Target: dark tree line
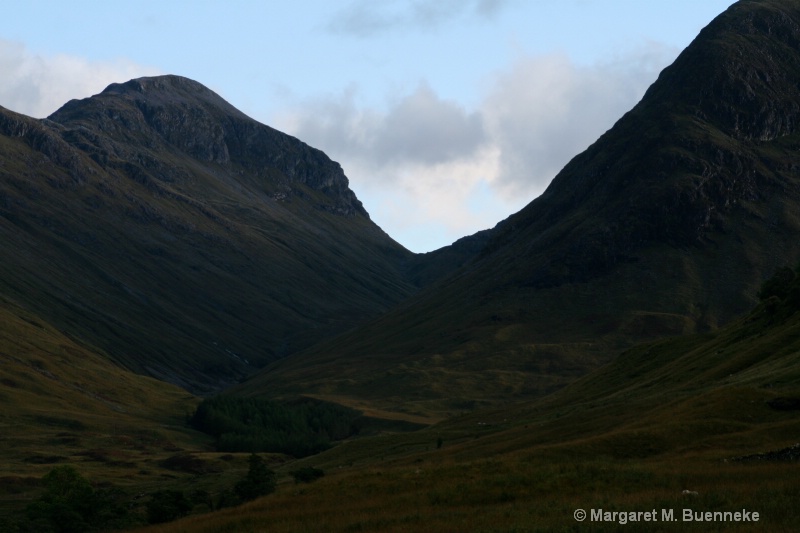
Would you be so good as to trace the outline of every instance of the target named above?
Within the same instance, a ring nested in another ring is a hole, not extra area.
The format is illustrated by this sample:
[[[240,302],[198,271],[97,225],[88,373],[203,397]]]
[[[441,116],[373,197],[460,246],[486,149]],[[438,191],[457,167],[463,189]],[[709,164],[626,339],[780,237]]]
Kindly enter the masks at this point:
[[[230,396],[218,396],[203,400],[190,419],[190,424],[195,428],[217,438],[217,451],[234,452],[264,452],[283,453],[298,457],[312,455],[328,449],[333,441],[341,440],[358,433],[361,415],[358,411],[331,403],[308,400],[286,403],[258,398],[246,398]]]
[[[270,494],[276,490],[277,484],[277,474],[269,468],[262,458],[254,453],[250,455],[248,472],[232,489],[226,489],[221,492],[216,507],[217,509],[234,506]],[[149,523],[160,523],[172,521],[186,515],[198,504],[207,505],[210,510],[214,508],[213,502],[210,495],[204,491],[196,491],[187,497],[183,492],[175,490],[161,490],[151,495],[151,499],[147,504],[147,519]]]
[[[43,492],[39,498],[28,505],[21,519],[10,519],[0,520],[0,531],[14,533],[84,533],[96,531],[108,531],[142,524],[142,517],[137,513],[128,512],[131,505],[128,496],[122,491],[112,487],[96,488],[72,466],[65,465],[54,468],[42,478]],[[171,489],[161,489],[151,494],[145,506],[147,523],[164,523],[186,516],[197,506],[207,507],[210,511],[215,508],[211,495],[203,490],[194,491],[187,496],[183,491]],[[232,487],[223,490],[219,496],[216,508],[234,506],[273,493],[277,486],[277,476],[259,455],[250,454],[248,473]],[[303,481],[312,481],[325,474],[320,470],[310,468]]]

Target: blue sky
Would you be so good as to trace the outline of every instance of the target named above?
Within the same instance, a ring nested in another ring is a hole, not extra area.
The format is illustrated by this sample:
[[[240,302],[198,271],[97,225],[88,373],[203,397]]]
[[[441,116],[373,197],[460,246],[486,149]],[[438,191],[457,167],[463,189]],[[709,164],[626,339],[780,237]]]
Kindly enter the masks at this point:
[[[355,191],[372,217],[391,236],[416,253],[432,250],[497,223],[538,196],[556,173],[634,105],[657,76],[713,18],[734,2],[725,0],[450,0],[140,1],[96,0],[46,1],[28,0],[6,4],[0,23],[0,106],[36,117],[45,117],[68,100],[97,94],[110,83],[147,75],[180,74],[205,84],[252,118],[300,138],[341,163]]]

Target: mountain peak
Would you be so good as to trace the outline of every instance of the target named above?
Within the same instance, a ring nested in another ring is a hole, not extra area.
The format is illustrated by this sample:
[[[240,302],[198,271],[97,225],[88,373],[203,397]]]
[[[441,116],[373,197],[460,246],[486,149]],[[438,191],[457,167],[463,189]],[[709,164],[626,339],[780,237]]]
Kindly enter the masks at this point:
[[[792,156],[781,143],[774,146],[775,152],[765,156],[766,144],[796,134],[800,120],[800,53],[800,1],[751,0],[736,3],[706,26],[671,66],[664,69],[639,103],[588,149],[574,158],[554,179],[544,194],[500,225],[488,250],[500,249],[513,239],[538,266],[520,275],[533,286],[549,286],[592,279],[610,272],[620,265],[638,261],[641,250],[662,245],[683,249],[707,245],[733,229],[735,221],[745,216],[743,204],[769,201],[782,182],[763,162],[769,156],[780,169],[790,168]],[[741,309],[752,302],[742,302]]]
[[[102,93],[116,93],[137,92],[141,93],[153,91],[161,91],[172,92],[180,90],[184,90],[193,91],[199,93],[206,93],[217,94],[212,91],[202,84],[196,81],[182,76],[169,74],[149,77],[136,78],[122,83],[111,83]]]
[[[662,107],[675,106],[690,110],[698,118],[713,124],[725,133],[737,139],[768,141],[795,132],[800,121],[800,106],[798,98],[797,74],[800,70],[800,1],[746,0],[737,3],[713,20],[663,73],[646,94],[641,105],[657,100]]]
[[[109,85],[102,93],[80,100],[71,100],[47,119],[66,127],[68,138],[80,137],[79,144],[103,161],[123,154],[126,161],[152,159],[152,153],[164,150],[189,156],[203,164],[213,164],[237,168],[241,173],[255,178],[270,189],[270,195],[283,198],[309,194],[303,187],[325,194],[315,203],[318,209],[345,216],[369,216],[351,189],[340,165],[319,150],[309,146],[296,138],[278,131],[247,116],[214,92],[196,81],[176,75],[154,76]],[[135,172],[157,182],[165,172],[154,172],[144,164]],[[140,153],[129,153],[131,149]]]
[[[640,102],[585,151],[572,159],[539,197],[490,231],[476,261],[375,322],[309,350],[280,368],[275,367],[251,384],[284,395],[301,382],[304,394],[334,391],[341,397],[371,398],[387,407],[414,390],[414,409],[426,403],[437,410],[447,400],[454,410],[475,399],[474,387],[480,387],[480,400],[508,401],[510,390],[533,395],[560,385],[584,369],[609,360],[620,348],[645,339],[713,328],[752,308],[760,283],[782,265],[797,263],[800,253],[798,245],[800,197],[800,0],[750,0],[737,3],[709,24],[671,66],[665,69]],[[394,368],[372,366],[371,361],[396,361]],[[341,368],[355,369],[337,381],[335,374]],[[334,360],[329,372],[319,370]]]
[[[177,75],[162,75],[160,76],[136,78],[123,83],[112,83],[102,91],[101,95],[107,95],[120,96],[144,100],[154,104],[158,103],[162,105],[171,104],[191,103],[216,107],[230,114],[244,117],[245,115],[213,91],[197,81]]]

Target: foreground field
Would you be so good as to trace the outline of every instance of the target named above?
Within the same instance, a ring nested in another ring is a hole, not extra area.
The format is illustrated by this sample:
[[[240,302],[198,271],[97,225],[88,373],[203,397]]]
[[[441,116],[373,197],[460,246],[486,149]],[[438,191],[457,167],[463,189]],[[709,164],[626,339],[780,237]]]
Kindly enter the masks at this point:
[[[799,523],[800,384],[800,277],[787,269],[784,279],[764,287],[762,303],[750,314],[718,331],[643,344],[623,353],[610,364],[545,398],[462,414],[418,429],[424,419],[406,420],[407,413],[302,461],[278,454],[262,454],[279,478],[276,492],[241,506],[212,511],[247,470],[248,454],[214,453],[211,439],[188,428],[185,419],[198,400],[178,389],[122,372],[107,374],[120,388],[105,390],[83,387],[81,376],[93,376],[92,383],[109,383],[100,377],[115,370],[76,344],[21,311],[5,312],[4,351],[12,353],[1,370],[5,393],[1,504],[12,517],[5,524],[26,532],[21,508],[42,493],[38,479],[55,465],[72,465],[98,488],[111,484],[124,490],[122,498],[131,511],[127,528],[145,523],[144,502],[160,489],[179,490],[195,499],[190,517],[140,530],[145,532],[464,531],[797,531]],[[326,473],[313,483],[294,483],[291,473],[309,465]],[[340,403],[363,407],[356,398],[336,398]],[[373,409],[371,415],[390,413]]]
[[[579,509],[612,512],[654,512],[658,522],[625,525],[632,531],[796,531],[800,516],[796,503],[800,495],[796,465],[761,463],[755,464],[721,460],[708,453],[690,458],[612,459],[552,450],[534,450],[472,460],[457,460],[457,445],[454,450],[440,450],[398,463],[332,470],[326,477],[310,485],[283,484],[275,494],[246,505],[143,530],[149,533],[196,532],[440,531],[445,532],[580,531],[619,530],[627,520],[617,516],[609,523],[592,522],[591,513],[585,522],[578,522],[573,515]],[[758,513],[758,522],[684,522],[684,508],[699,512],[721,511]],[[671,516],[675,522],[663,521]]]
[[[309,464],[327,471],[327,476],[311,484],[282,483],[276,493],[246,505],[151,528],[146,532],[375,531],[509,532],[516,531],[797,531],[800,524],[798,469],[800,424],[800,322],[792,295],[799,280],[793,278],[746,317],[716,332],[655,342],[630,349],[612,363],[544,399],[456,417],[412,433],[380,435],[346,442],[324,453],[286,467]],[[589,514],[582,522],[575,518],[579,508]],[[647,516],[658,521],[635,523]]]

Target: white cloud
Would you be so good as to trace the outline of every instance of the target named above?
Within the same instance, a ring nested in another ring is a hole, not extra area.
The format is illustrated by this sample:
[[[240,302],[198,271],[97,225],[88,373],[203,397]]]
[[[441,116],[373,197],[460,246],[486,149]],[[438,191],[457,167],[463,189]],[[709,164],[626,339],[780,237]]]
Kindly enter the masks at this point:
[[[419,29],[432,29],[463,16],[477,16],[481,18],[491,18],[511,2],[508,0],[398,0],[377,2],[373,0],[355,0],[343,9],[337,12],[329,23],[327,29],[332,32],[367,37],[390,30],[414,28]]]
[[[46,117],[71,99],[84,97],[101,92],[110,83],[119,82],[142,76],[161,74],[156,69],[139,65],[123,59],[111,62],[91,62],[82,58],[62,54],[51,56],[44,56],[31,53],[22,44],[0,39],[0,71],[4,73],[0,81],[0,105],[17,112],[38,118]]]
[[[420,84],[415,91],[390,103],[387,111],[359,108],[356,101],[357,91],[352,86],[339,96],[305,103],[302,110],[290,112],[279,119],[283,127],[310,144],[327,149],[341,157],[357,161],[368,170],[388,178],[392,176],[379,173],[387,168],[408,165],[437,165],[474,154],[485,142],[485,130],[480,113],[467,111],[456,103],[439,98],[427,84]]]
[[[452,101],[441,99],[427,84],[420,84],[412,93],[389,102],[384,110],[360,107],[357,102],[357,90],[352,87],[339,96],[302,103],[274,121],[277,127],[324,151],[342,164],[356,192],[375,221],[397,240],[423,242],[426,249],[433,249],[474,231],[495,224],[503,212],[490,197],[474,203],[471,211],[467,204],[499,173],[497,148],[486,138],[486,129],[480,111],[469,111]]]
[[[489,182],[498,172],[498,151],[488,144],[466,157],[455,158],[435,164],[405,162],[401,164],[384,167],[381,171],[386,182],[361,180],[360,177],[372,175],[356,162],[350,170],[345,165],[345,171],[374,220],[394,238],[402,242],[416,241],[422,249],[414,251],[424,251],[440,247],[479,229],[493,226],[501,218],[508,214],[505,202],[491,194]]]
[[[430,234],[426,250],[445,245],[462,236],[491,226],[537,197],[570,159],[584,150],[636,104],[658,73],[678,52],[649,43],[636,52],[601,65],[579,66],[562,54],[519,58],[513,65],[488,77],[484,97],[476,109],[470,110],[437,94],[432,88],[422,83],[412,93],[388,102],[384,110],[359,105],[357,87],[351,87],[339,96],[301,103],[276,119],[276,126],[321,149],[341,163],[352,184],[377,223],[400,242],[408,242],[403,235]]]

